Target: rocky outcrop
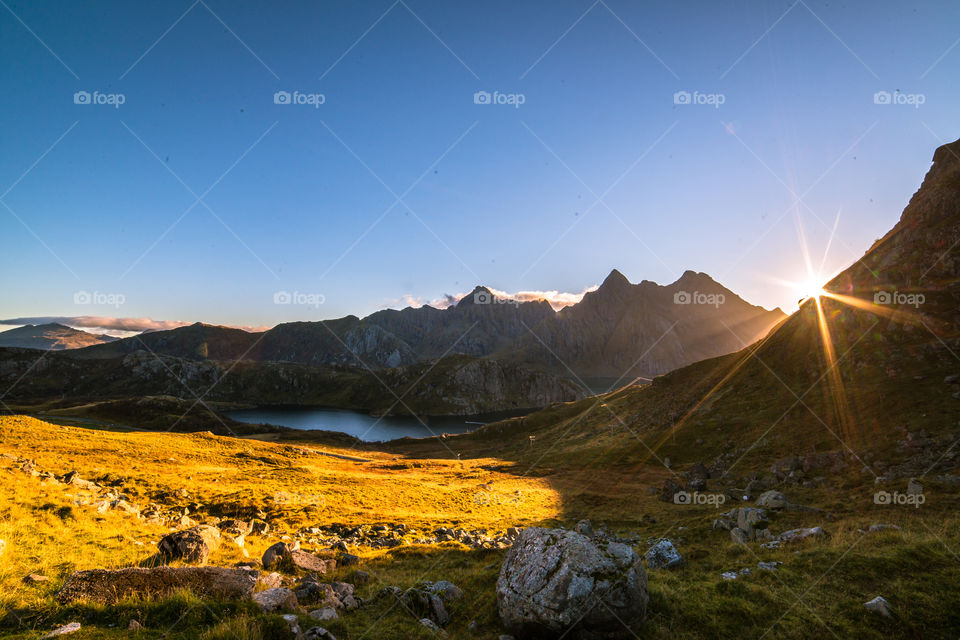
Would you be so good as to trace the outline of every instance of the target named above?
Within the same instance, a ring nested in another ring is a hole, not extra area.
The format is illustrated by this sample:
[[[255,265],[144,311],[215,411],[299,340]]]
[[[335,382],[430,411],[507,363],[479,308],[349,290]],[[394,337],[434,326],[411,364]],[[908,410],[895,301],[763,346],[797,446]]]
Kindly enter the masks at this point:
[[[257,572],[243,569],[233,569],[213,567],[156,567],[152,568],[128,568],[116,570],[99,569],[73,572],[57,594],[57,600],[63,604],[81,600],[102,604],[112,604],[131,596],[149,598],[166,596],[180,590],[188,590],[201,597],[232,599],[246,599],[251,597],[257,582]]]
[[[644,618],[648,599],[646,574],[637,554],[629,545],[600,534],[590,536],[564,529],[527,528],[523,531],[505,558],[497,583],[498,610],[504,625],[520,639],[561,636],[582,639],[632,637],[624,625],[635,626]]]

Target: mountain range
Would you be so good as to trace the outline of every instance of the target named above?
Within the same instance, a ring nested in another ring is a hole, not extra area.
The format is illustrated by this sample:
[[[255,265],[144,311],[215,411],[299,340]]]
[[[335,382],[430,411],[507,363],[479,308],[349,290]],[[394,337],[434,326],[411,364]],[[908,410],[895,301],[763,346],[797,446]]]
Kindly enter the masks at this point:
[[[597,290],[586,294],[581,302],[556,311],[545,301],[518,302],[496,297],[488,288],[479,286],[448,309],[425,307],[380,311],[361,319],[355,316],[323,321],[283,323],[261,334],[199,323],[171,330],[152,332],[75,352],[76,357],[112,357],[144,350],[177,358],[297,363],[316,366],[349,366],[375,370],[428,362],[451,354],[491,358],[533,367],[571,378],[623,377],[627,381],[639,376],[650,377],[701,359],[735,351],[761,337],[786,316],[778,309],[771,311],[750,304],[703,273],[686,272],[674,283],[664,286],[648,281],[632,285],[619,271],[613,270]]]

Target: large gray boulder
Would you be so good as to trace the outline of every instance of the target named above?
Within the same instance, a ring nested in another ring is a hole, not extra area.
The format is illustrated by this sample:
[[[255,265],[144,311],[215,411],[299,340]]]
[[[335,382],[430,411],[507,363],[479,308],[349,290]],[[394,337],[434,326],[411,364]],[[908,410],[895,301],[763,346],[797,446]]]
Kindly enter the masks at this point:
[[[231,599],[246,599],[251,597],[257,583],[258,571],[212,567],[164,567],[149,568],[128,568],[116,570],[99,569],[73,572],[56,596],[60,603],[65,604],[79,600],[102,604],[112,604],[126,597],[150,598],[167,596],[180,590],[189,590],[201,597]]]
[[[647,579],[639,556],[629,545],[602,535],[588,536],[565,529],[526,528],[520,535],[506,556],[497,583],[498,608],[502,621],[510,632],[520,639],[563,636],[575,640],[613,639],[634,637],[625,625],[634,627],[643,620],[648,602]]]

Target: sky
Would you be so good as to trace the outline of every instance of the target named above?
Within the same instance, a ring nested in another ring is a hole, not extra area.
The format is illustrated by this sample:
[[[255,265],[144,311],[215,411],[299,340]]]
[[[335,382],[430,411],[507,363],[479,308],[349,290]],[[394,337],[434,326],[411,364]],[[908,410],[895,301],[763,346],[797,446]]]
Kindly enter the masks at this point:
[[[922,179],[936,146],[959,138],[960,4],[953,2],[732,2],[638,3],[619,0],[446,2],[415,0],[273,4],[218,0],[154,2],[0,2],[0,14],[0,317],[111,317],[263,327],[294,320],[316,320],[442,300],[482,284],[506,292],[554,291],[573,299],[617,268],[632,281],[674,282],[686,269],[705,272],[752,303],[793,311],[808,273],[801,234],[817,279],[823,281],[854,261],[893,225]]]

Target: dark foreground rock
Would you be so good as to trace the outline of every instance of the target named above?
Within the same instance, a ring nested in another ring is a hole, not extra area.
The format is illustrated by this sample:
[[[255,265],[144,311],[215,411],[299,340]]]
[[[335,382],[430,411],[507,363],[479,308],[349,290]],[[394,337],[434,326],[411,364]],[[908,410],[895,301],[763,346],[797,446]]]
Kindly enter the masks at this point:
[[[99,569],[73,572],[57,595],[58,601],[63,604],[81,600],[105,604],[112,604],[128,596],[149,597],[165,596],[182,589],[187,589],[201,597],[244,599],[251,598],[257,582],[257,571],[211,567],[155,567],[151,568],[128,568],[116,570]]]
[[[185,530],[173,532],[162,538],[158,544],[158,551],[161,558],[165,561],[178,560],[187,563],[201,564],[206,562],[211,552],[219,546],[220,534],[218,530],[210,526],[200,525]]]
[[[498,608],[502,621],[510,632],[520,639],[563,636],[567,638],[584,640],[628,638],[634,635],[625,627],[637,625],[644,618],[648,599],[646,575],[638,555],[629,545],[602,535],[588,536],[577,532],[561,529],[527,528],[506,555],[497,583]]]

